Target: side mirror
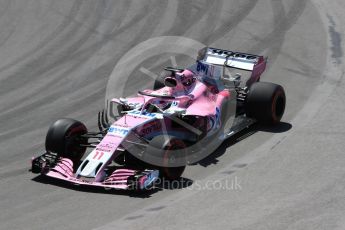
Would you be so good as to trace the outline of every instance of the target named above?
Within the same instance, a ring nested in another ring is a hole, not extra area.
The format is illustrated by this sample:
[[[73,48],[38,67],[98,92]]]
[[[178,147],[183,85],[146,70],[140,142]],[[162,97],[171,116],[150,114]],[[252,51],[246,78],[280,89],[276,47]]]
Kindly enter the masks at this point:
[[[170,87],[175,87],[177,86],[177,82],[175,78],[170,77],[166,77],[164,82],[165,86]]]

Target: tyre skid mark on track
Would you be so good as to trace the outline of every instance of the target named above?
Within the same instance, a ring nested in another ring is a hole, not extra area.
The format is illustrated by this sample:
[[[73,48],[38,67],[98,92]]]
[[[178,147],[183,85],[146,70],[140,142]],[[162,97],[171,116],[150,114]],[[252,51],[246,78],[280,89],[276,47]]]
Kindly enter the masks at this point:
[[[337,64],[341,64],[342,62],[343,53],[342,46],[342,38],[341,34],[337,31],[336,30],[336,25],[332,17],[333,16],[327,15],[328,18],[330,23],[329,28],[329,33],[331,41],[332,47],[331,45],[332,58],[334,58],[336,60]]]
[[[77,0],[73,5],[69,13],[64,19],[60,25],[37,46],[28,51],[21,55],[21,57],[6,65],[0,68],[0,72],[3,72],[9,69],[14,66],[16,66],[22,62],[29,58],[31,58],[43,48],[50,43],[68,26],[72,23],[70,19],[71,18],[79,12],[81,5],[83,1],[81,0]]]
[[[70,59],[78,59],[78,64],[71,67],[70,72],[74,69],[76,69],[81,65],[86,62],[94,51],[101,49],[105,45],[106,41],[103,40],[95,42],[88,47],[79,51],[72,53],[67,50],[78,50],[78,48],[90,38],[85,35],[93,31],[86,31],[84,35],[78,40],[71,45],[63,49],[60,53],[67,53],[64,55],[59,55],[59,58],[52,63],[47,65],[43,65],[43,69],[39,69],[35,72],[30,75],[39,76],[49,71],[54,67],[60,64],[66,63]],[[51,79],[55,85],[51,86],[51,81],[41,87],[42,90],[51,90],[48,88],[55,88],[57,83],[64,80],[63,78],[56,78],[60,80]],[[37,63],[32,62],[23,68],[29,68],[36,65],[42,61],[39,57],[36,62]],[[142,37],[145,29],[148,36],[151,32],[144,28],[137,34],[141,34]],[[99,20],[96,20],[91,27],[97,27],[99,23]],[[53,47],[44,53],[50,53],[57,48]],[[118,36],[117,31],[116,31],[108,36]],[[34,96],[35,92],[30,95],[25,95],[25,97],[29,97]],[[155,12],[151,12],[151,17],[156,16]],[[75,30],[78,25],[75,25],[71,30],[71,31]],[[68,40],[67,37],[64,37],[60,40]],[[21,69],[17,72],[23,72],[23,69]],[[68,32],[66,36],[71,36]],[[131,42],[136,44],[136,41]],[[33,80],[31,76],[30,81]],[[150,16],[147,13],[146,16]],[[106,39],[109,41],[112,39]],[[15,74],[11,77],[16,76]],[[80,58],[84,56],[85,58]],[[65,57],[69,56],[69,58]],[[143,20],[143,18],[140,19]]]
[[[209,36],[202,41],[206,44],[211,44],[215,42],[218,38],[222,38],[224,36],[237,26],[240,23],[249,15],[252,10],[254,10],[258,2],[258,0],[249,0],[248,2],[243,5],[242,4],[240,8],[237,12],[236,10],[236,15],[230,16],[231,17],[227,20],[223,22],[223,25],[211,32]],[[230,48],[224,47],[225,49],[229,49]]]
[[[17,18],[13,15],[9,14],[11,6],[11,0],[7,0],[7,2],[3,3],[2,4],[0,7],[0,20],[1,22],[0,27],[2,23],[7,26],[4,28],[6,29],[2,29],[0,33],[0,47],[2,47],[9,39],[13,34],[15,31],[15,25]],[[11,25],[9,30],[7,28],[10,24]],[[4,18],[4,16],[8,16],[8,18]],[[4,7],[3,4],[6,4]]]
[[[261,38],[261,42],[259,42],[250,48],[248,52],[258,53],[263,51],[267,48],[267,53],[266,55],[270,57],[270,63],[274,63],[279,53],[284,42],[284,37],[287,32],[296,22],[302,14],[307,4],[307,0],[295,0],[294,2],[288,11],[284,10],[284,6],[282,0],[271,0],[271,4],[273,9],[274,15],[274,28],[271,33],[269,33],[263,38]],[[283,18],[283,20],[280,19]]]

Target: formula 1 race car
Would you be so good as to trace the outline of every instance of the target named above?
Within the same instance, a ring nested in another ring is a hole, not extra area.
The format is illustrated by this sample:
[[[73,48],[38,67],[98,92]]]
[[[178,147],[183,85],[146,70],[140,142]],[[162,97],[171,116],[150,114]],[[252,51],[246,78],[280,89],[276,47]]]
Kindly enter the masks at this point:
[[[89,132],[83,123],[72,119],[61,119],[52,124],[48,131],[45,144],[46,152],[42,155],[32,159],[32,172],[70,182],[74,184],[120,189],[148,189],[160,176],[172,181],[179,178],[188,164],[196,163],[209,155],[226,139],[256,122],[274,125],[280,121],[284,113],[286,100],[283,86],[266,82],[260,82],[260,77],[266,67],[266,59],[262,56],[206,47],[199,51],[196,63],[185,69],[170,67],[165,68],[169,74],[156,79],[153,89],[140,90],[136,96],[127,98],[115,98],[110,101],[110,109],[99,113],[98,125],[100,130],[96,132]],[[113,123],[109,123],[108,115],[116,109],[117,113]],[[94,149],[83,158],[87,148]]]

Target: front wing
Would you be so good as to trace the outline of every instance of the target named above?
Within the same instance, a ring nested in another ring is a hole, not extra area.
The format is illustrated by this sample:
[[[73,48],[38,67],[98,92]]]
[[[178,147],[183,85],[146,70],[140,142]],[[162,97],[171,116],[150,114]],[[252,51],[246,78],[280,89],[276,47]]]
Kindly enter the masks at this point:
[[[81,177],[77,178],[73,171],[73,163],[70,159],[66,158],[59,157],[52,153],[46,153],[38,157],[32,159],[32,172],[37,173],[53,178],[69,182],[73,184],[107,188],[109,189],[130,190],[141,190],[150,188],[153,184],[159,177],[159,170],[152,170],[148,169],[144,170],[140,170],[121,168],[116,169],[106,176],[104,180],[100,182],[93,181],[94,178],[85,178]]]

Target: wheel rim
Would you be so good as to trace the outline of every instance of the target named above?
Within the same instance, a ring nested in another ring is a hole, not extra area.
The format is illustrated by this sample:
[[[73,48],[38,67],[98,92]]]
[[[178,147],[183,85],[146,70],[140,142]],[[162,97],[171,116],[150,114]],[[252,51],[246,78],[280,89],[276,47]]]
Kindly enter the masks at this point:
[[[86,150],[86,147],[83,147],[79,145],[82,144],[86,144],[87,140],[85,138],[85,140],[81,138],[80,137],[81,134],[85,134],[87,132],[85,126],[81,125],[73,128],[66,134],[65,139],[67,143],[66,144],[66,153],[67,151],[70,155],[71,160],[75,161],[79,161],[82,157]]]
[[[178,150],[186,148],[186,146],[183,141],[174,139],[169,143],[169,146],[165,149],[163,157],[164,165],[166,165],[166,167],[163,167],[164,174],[169,178],[167,179],[172,179],[172,180],[176,179],[180,177],[184,170],[185,166],[177,167],[168,167],[170,160],[175,158],[171,158],[174,157],[172,153],[171,152],[175,150]]]

